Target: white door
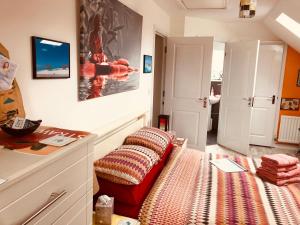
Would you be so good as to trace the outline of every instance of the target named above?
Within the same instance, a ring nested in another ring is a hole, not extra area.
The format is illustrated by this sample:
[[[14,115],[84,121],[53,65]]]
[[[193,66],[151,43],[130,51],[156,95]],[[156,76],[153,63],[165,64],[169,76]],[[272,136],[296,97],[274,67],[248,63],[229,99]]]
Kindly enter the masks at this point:
[[[223,83],[222,82],[221,100],[218,133],[218,143],[228,148],[246,155],[248,154],[250,137],[251,106],[251,102],[254,92],[254,86],[257,69],[257,64],[259,48],[259,41],[242,41],[244,42],[228,43],[226,45],[225,52],[226,52],[224,64]]]
[[[178,137],[183,137],[188,138],[188,146],[196,149],[205,150],[207,132],[208,114],[207,101],[209,96],[212,58],[213,46],[213,37],[187,37],[185,38],[169,38],[167,46],[166,80],[165,91],[165,102],[164,113],[170,115],[170,125],[172,130],[175,130]]]
[[[255,86],[255,90],[253,103],[251,124],[250,135],[250,144],[266,146],[272,146],[273,144],[274,130],[276,126],[276,111],[278,102],[279,88],[281,73],[283,54],[283,45],[265,44],[260,44],[257,74]]]

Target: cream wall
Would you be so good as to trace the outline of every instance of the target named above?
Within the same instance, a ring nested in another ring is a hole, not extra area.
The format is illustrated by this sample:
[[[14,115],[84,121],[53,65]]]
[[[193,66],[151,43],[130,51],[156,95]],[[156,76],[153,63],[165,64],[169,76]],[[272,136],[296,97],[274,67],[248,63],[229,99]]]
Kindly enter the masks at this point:
[[[226,42],[231,41],[248,40],[252,40],[257,39],[267,41],[280,40],[276,36],[272,34],[270,30],[261,22],[238,22],[240,21],[234,22],[224,22],[207,19],[200,18],[196,17],[186,17],[185,20],[184,36],[214,36],[216,41]]]
[[[179,13],[175,15],[171,15],[171,20],[170,35],[174,37],[183,37],[185,32],[185,15]]]
[[[111,122],[128,115],[143,111],[150,111],[151,95],[153,82],[152,75],[145,75],[141,74],[140,83],[140,88],[137,90],[94,99],[82,102],[78,101],[77,91],[78,63],[78,51],[77,44],[78,40],[77,29],[77,19],[78,3],[74,0],[28,0],[24,1],[14,0],[1,0],[0,13],[0,42],[6,46],[10,51],[11,59],[18,64],[18,71],[16,76],[23,96],[27,117],[33,119],[42,119],[44,125],[49,125],[72,129],[78,129],[90,131],[94,131]],[[32,77],[30,36],[39,36],[71,43],[71,79],[49,80],[33,80]],[[170,26],[169,16],[163,11],[151,0],[122,0],[122,2],[139,13],[143,15],[142,55],[147,54],[153,55],[154,36],[153,34],[154,28],[165,34],[169,34]]]

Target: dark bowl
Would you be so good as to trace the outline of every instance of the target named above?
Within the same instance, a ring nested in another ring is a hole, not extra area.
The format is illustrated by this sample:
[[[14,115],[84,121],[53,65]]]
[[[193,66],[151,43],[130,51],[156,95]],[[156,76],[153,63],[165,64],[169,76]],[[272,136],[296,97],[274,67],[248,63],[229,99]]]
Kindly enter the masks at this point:
[[[43,120],[39,120],[35,121],[30,120],[31,124],[31,126],[27,128],[23,129],[14,129],[10,127],[6,124],[1,125],[0,128],[6,133],[13,136],[22,136],[30,134],[34,132],[40,125],[42,121]]]

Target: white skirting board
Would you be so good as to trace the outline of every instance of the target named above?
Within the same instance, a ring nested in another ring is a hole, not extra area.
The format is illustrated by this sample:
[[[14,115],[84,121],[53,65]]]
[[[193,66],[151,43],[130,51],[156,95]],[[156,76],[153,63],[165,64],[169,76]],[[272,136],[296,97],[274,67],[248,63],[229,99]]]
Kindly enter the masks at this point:
[[[298,144],[300,143],[300,130],[299,132],[300,126],[300,117],[292,116],[281,116],[281,119],[279,133],[278,141],[281,142],[285,143]]]

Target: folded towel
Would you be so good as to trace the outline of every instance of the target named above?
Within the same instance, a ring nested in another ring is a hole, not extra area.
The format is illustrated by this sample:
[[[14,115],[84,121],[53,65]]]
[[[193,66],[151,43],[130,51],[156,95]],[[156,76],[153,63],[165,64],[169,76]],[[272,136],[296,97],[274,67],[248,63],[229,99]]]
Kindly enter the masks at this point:
[[[270,155],[266,155],[262,156],[262,161],[273,165],[279,167],[295,165],[295,164],[299,163],[299,159],[295,157],[290,156],[285,154],[272,154]]]
[[[269,168],[270,167],[265,167],[263,166],[257,169],[259,171],[269,177],[275,180],[278,179],[290,178],[292,177],[299,176],[300,174],[300,165],[298,165],[297,164],[296,169],[285,172],[278,172]]]
[[[289,184],[296,183],[300,183],[300,176],[292,177],[293,178],[281,179],[274,179],[276,180],[271,179],[268,177],[267,177],[260,173],[262,172],[257,171],[257,175],[263,180],[267,181],[274,184],[278,186],[288,185]]]
[[[290,166],[278,167],[273,164],[266,162],[263,161],[261,164],[261,166],[265,168],[269,168],[271,170],[275,172],[273,173],[286,172],[297,169],[297,164],[292,165]]]

